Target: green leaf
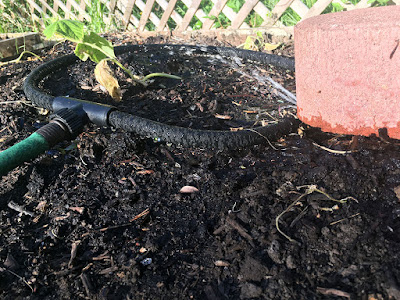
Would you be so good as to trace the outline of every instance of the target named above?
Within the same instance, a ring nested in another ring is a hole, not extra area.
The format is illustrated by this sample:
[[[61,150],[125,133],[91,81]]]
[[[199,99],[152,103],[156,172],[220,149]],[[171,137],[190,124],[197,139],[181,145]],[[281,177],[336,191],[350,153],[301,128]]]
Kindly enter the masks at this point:
[[[107,58],[112,59],[116,58],[112,44],[104,38],[101,37],[95,33],[91,32],[90,35],[85,35],[82,42],[77,44],[76,48],[74,52],[81,60],[85,61],[89,58],[96,63],[98,63],[102,60]]]
[[[82,22],[71,20],[58,20],[50,25],[44,30],[43,34],[49,39],[55,35],[59,35],[64,38],[71,41],[75,42],[79,42],[83,40],[84,36],[84,26]]]

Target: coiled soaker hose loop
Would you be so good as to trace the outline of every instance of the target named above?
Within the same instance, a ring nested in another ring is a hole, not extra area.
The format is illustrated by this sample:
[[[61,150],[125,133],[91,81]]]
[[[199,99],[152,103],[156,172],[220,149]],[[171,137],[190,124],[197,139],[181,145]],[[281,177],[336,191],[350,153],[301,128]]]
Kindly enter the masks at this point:
[[[269,140],[275,140],[282,136],[295,131],[300,123],[299,119],[292,117],[284,118],[276,124],[233,132],[229,131],[198,130],[165,124],[122,112],[114,108],[84,100],[74,99],[77,103],[84,102],[83,107],[93,106],[88,111],[89,119],[99,125],[107,125],[145,136],[159,138],[164,141],[179,144],[185,147],[194,147],[218,149],[222,150],[239,148],[265,142]],[[180,45],[165,45],[156,44],[152,45],[132,45],[116,47],[114,52],[118,55],[130,51],[146,51],[150,53],[154,51],[172,51],[177,55],[181,54],[190,55],[217,55],[228,58],[236,57],[249,61],[272,65],[287,70],[294,71],[294,60],[290,58],[253,51],[223,47]],[[53,111],[60,108],[60,104],[71,98],[63,97],[54,97],[40,90],[38,85],[46,76],[59,69],[74,63],[78,59],[73,54],[55,59],[42,65],[33,71],[26,79],[24,83],[24,91],[28,99],[36,106]],[[102,111],[102,118],[98,117],[97,112],[93,112],[94,106]],[[54,102],[58,103],[55,108]]]
[[[119,111],[114,107],[85,100],[63,97],[55,97],[44,92],[39,87],[39,83],[47,76],[59,69],[64,68],[76,62],[78,58],[72,54],[55,59],[40,66],[29,74],[24,83],[23,89],[28,99],[36,106],[55,112],[50,123],[44,126],[24,140],[6,150],[0,152],[0,176],[5,175],[9,171],[26,161],[33,159],[51,147],[64,140],[73,138],[82,131],[83,125],[90,121],[100,126],[110,126],[146,136],[154,137],[186,147],[194,147],[218,149],[234,149],[264,142],[268,140],[275,140],[280,137],[296,130],[300,122],[297,118],[284,118],[276,124],[233,132],[232,131],[198,130],[169,125]],[[269,65],[273,65],[280,68],[294,71],[294,60],[284,57],[246,50],[221,47],[210,47],[179,45],[134,45],[117,47],[115,51],[117,55],[129,51],[173,51],[174,55],[182,54],[187,55],[218,55],[225,58],[237,58]]]

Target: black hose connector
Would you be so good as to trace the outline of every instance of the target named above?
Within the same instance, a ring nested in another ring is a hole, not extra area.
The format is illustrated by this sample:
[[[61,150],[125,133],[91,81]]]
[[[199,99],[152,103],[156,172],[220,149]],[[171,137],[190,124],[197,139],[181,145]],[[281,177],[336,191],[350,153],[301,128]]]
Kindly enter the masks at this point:
[[[62,128],[63,126],[65,130],[69,135],[69,138],[72,139],[82,132],[83,128],[83,119],[87,117],[79,106],[74,109],[63,108],[57,111],[53,114],[50,117],[51,122],[59,124]]]
[[[50,122],[36,131],[36,133],[40,134],[47,142],[50,148],[51,147],[65,140],[70,140],[76,138],[78,134],[82,132],[84,123],[87,123],[87,117],[81,106],[77,106],[71,109],[64,108],[59,110],[55,113],[50,116]]]
[[[109,105],[98,103],[88,101],[74,98],[60,96],[54,98],[52,102],[52,110],[56,112],[66,108],[73,109],[80,106],[82,113],[83,111],[87,119],[86,121],[90,121],[99,126],[107,127],[109,126],[108,119],[109,113],[117,108]]]
[[[65,129],[65,127],[57,123],[50,122],[37,130],[36,133],[40,135],[45,139],[48,144],[48,147],[52,147],[61,142],[69,138],[70,136],[69,132]]]

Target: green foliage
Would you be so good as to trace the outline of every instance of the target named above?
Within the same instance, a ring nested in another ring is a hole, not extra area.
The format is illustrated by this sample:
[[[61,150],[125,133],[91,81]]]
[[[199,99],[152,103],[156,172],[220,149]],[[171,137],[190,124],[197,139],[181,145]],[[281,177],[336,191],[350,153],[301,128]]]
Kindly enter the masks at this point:
[[[231,8],[232,8],[233,11],[237,13],[245,2],[244,0],[229,0],[226,5]]]
[[[26,1],[18,0],[4,0],[0,2],[0,33],[5,33],[26,32],[35,30],[35,25],[32,20],[30,16],[30,11],[29,6]]]
[[[370,6],[385,6],[389,5],[389,0],[368,0],[368,3],[372,5]]]
[[[91,0],[93,1],[89,1],[88,11],[87,9],[88,14],[91,18],[91,22],[87,24],[88,29],[97,33],[104,32],[108,29],[109,29],[107,25],[106,25],[104,21],[104,17],[109,13],[108,9],[105,3],[104,3],[99,0]]]
[[[98,64],[102,61],[107,60],[111,61],[119,66],[123,70],[136,82],[140,83],[147,87],[149,79],[156,76],[176,79],[180,79],[179,77],[172,75],[161,73],[156,73],[150,74],[142,78],[140,78],[132,73],[129,69],[125,68],[117,59],[115,55],[113,45],[106,39],[93,32],[85,33],[83,24],[79,21],[65,20],[58,20],[46,28],[43,33],[48,39],[52,38],[54,36],[60,36],[63,38],[76,43],[76,47],[74,52],[77,57],[84,61],[89,59]]]
[[[46,28],[43,33],[48,39],[50,39],[55,36],[60,36],[77,44],[75,49],[75,53],[81,60],[85,61],[89,59],[96,63],[98,63],[104,59],[116,60],[113,45],[104,38],[93,32],[86,34],[84,30],[84,24],[78,21],[68,20],[58,20]]]
[[[74,52],[81,60],[85,61],[89,58],[96,63],[98,63],[104,59],[117,59],[114,52],[113,45],[109,41],[93,32],[88,35],[84,35],[82,41],[78,43]]]
[[[60,36],[73,42],[78,43],[83,40],[84,34],[84,26],[82,22],[71,20],[59,20],[46,27],[46,29],[42,33],[49,39],[56,35]]]

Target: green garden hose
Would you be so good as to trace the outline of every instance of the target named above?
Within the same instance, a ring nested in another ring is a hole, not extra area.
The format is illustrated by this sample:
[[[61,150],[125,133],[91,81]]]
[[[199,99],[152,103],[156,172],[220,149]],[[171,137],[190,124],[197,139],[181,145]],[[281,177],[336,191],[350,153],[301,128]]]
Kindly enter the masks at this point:
[[[11,170],[25,162],[35,158],[61,141],[75,137],[81,131],[86,118],[80,106],[73,109],[62,109],[51,116],[51,121],[24,140],[1,152],[0,153],[0,176],[6,175]]]
[[[39,133],[35,132],[36,133],[31,134],[28,138],[1,152],[0,153],[0,176],[7,174],[11,170],[20,165],[24,162],[35,158],[42,153],[49,149],[49,145],[47,140]]]

